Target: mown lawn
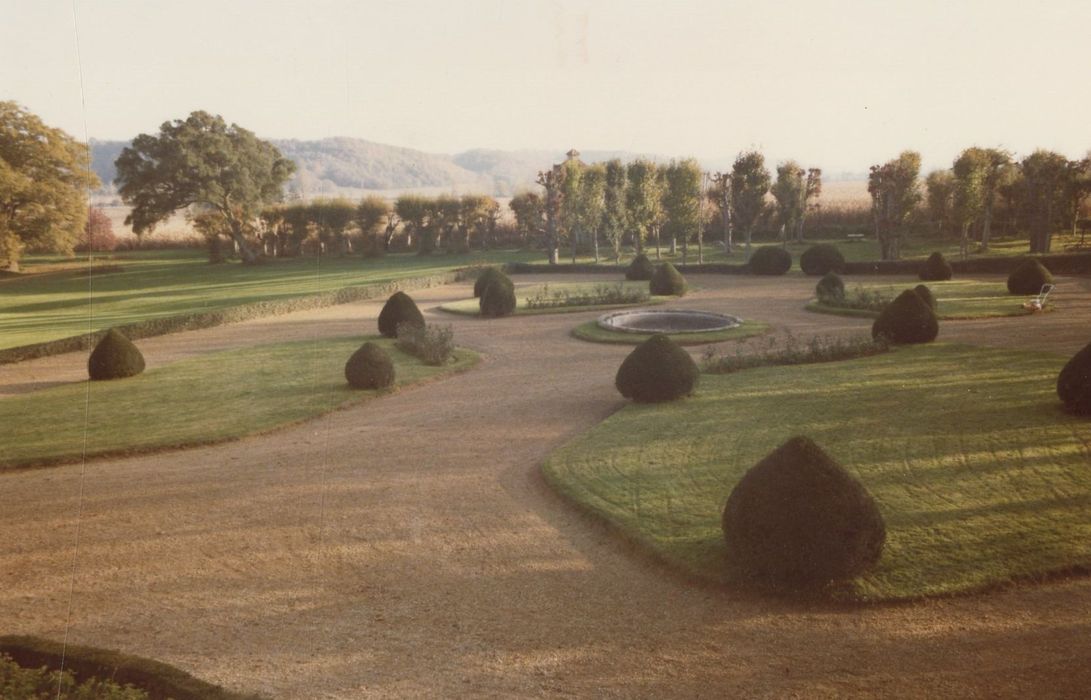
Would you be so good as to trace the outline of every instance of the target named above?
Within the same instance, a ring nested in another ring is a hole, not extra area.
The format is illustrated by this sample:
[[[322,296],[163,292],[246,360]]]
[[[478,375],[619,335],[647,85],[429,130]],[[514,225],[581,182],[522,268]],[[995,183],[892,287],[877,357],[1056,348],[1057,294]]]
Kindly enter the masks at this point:
[[[76,461],[85,455],[126,454],[222,441],[271,430],[374,397],[380,392],[350,389],[344,377],[344,362],[366,340],[374,340],[389,351],[396,365],[397,388],[471,368],[479,357],[469,350],[457,350],[454,361],[442,367],[429,366],[393,347],[393,340],[357,337],[263,345],[205,355],[181,361],[128,379],[76,383],[0,400],[0,425],[4,426],[0,468]]]
[[[937,282],[906,282],[895,284],[846,284],[846,296],[851,296],[857,288],[880,293],[888,300],[892,300],[905,290],[914,288],[918,284],[924,284],[931,290],[937,301],[936,313],[939,319],[953,320],[1025,315],[1030,314],[1021,305],[1031,297],[1024,295],[1013,295],[1008,292],[1005,281],[958,280]],[[822,304],[815,300],[807,305],[806,309],[823,313],[865,317],[877,317],[879,312],[856,309],[848,309]]]
[[[720,530],[720,512],[730,492],[746,470],[794,434],[809,435],[862,481],[877,500],[888,529],[886,548],[876,569],[837,593],[838,597],[874,601],[962,593],[1091,565],[1091,421],[1064,414],[1055,393],[1055,380],[1065,358],[936,343],[846,362],[747,370],[729,375],[703,375],[696,397],[664,405],[631,405],[551,455],[543,469],[548,480],[562,493],[604,518],[678,568],[698,578],[727,583],[736,579]]]
[[[530,303],[531,299],[544,298],[548,299],[551,293],[567,293],[574,296],[594,294],[604,287],[613,288],[620,286],[626,293],[638,291],[648,292],[648,282],[635,282],[629,281],[593,283],[558,283],[528,284],[516,282],[515,292],[516,300],[515,314],[523,315],[560,313],[601,310],[636,305],[652,305],[661,304],[674,298],[669,296],[651,296],[642,302],[585,305],[533,307]],[[452,313],[470,316],[480,316],[480,299],[470,298],[441,305],[439,309]]]
[[[390,255],[381,259],[304,257],[278,260],[265,265],[247,266],[236,263],[209,265],[202,251],[159,251],[115,254],[112,259],[101,259],[100,264],[121,266],[121,270],[88,276],[85,269],[72,269],[0,279],[0,349],[48,341],[138,321],[216,310],[248,303],[301,297],[353,286],[387,282],[410,277],[436,274],[468,265],[538,259],[534,253],[497,252],[462,255]],[[55,257],[28,260],[23,269],[32,274],[36,264],[54,270],[62,262]]]

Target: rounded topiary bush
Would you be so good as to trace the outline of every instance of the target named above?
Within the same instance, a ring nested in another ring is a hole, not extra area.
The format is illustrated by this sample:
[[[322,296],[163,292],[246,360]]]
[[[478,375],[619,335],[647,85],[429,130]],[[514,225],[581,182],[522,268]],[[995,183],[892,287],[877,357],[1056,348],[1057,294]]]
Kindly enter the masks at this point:
[[[875,502],[864,486],[809,438],[801,436],[791,439],[763,459],[747,472],[731,492],[722,515],[722,528],[730,559],[744,578],[778,587],[809,588],[858,576],[877,562],[880,557],[886,536],[885,524]]]
[[[615,377],[615,386],[623,396],[638,402],[649,403],[669,401],[689,395],[695,389],[700,372],[696,364],[686,351],[665,334],[655,334],[635,348],[623,361]]]
[[[495,267],[488,267],[479,275],[474,284],[474,298],[480,298],[488,284],[494,281],[499,281],[513,288],[513,284],[510,278],[501,270]]]
[[[686,283],[682,274],[670,263],[666,262],[656,268],[650,280],[649,287],[651,295],[666,296],[683,296],[686,291]]]
[[[815,290],[816,296],[819,302],[827,304],[836,303],[844,300],[845,294],[845,289],[843,281],[839,275],[830,270],[816,285]]]
[[[754,250],[748,264],[750,270],[753,274],[770,275],[783,275],[791,268],[792,258],[788,251],[778,246],[764,246]]]
[[[1058,376],[1057,385],[1057,393],[1067,410],[1078,415],[1091,415],[1091,343],[1073,356],[1066,364]]]
[[[123,378],[137,375],[145,369],[145,362],[142,354],[127,337],[115,329],[110,329],[93,350],[88,360],[88,372],[91,380],[106,380]]]
[[[655,269],[649,258],[645,254],[641,253],[633,259],[626,270],[625,276],[627,280],[634,281],[649,281],[653,276]]]
[[[397,291],[389,298],[378,316],[378,329],[383,336],[396,339],[398,326],[402,324],[409,324],[422,327],[426,324],[419,309],[411,297],[403,292]]]
[[[877,339],[884,335],[888,341],[898,344],[924,343],[933,341],[938,334],[938,320],[934,311],[915,290],[905,290],[881,311],[872,326],[872,336]]]
[[[800,257],[800,268],[805,274],[818,276],[827,274],[831,272],[840,272],[843,268],[845,261],[841,252],[833,244],[816,244],[802,253]]]
[[[927,259],[918,272],[918,277],[923,281],[943,281],[950,280],[954,274],[951,266],[939,251],[932,253]]]
[[[920,284],[913,288],[913,290],[934,312],[937,307],[937,303],[935,297],[927,285]]]
[[[1036,259],[1026,259],[1016,266],[1009,276],[1007,283],[1007,287],[1010,293],[1023,295],[1034,294],[1039,294],[1043,285],[1053,283],[1053,275]]]
[[[345,377],[351,387],[361,389],[382,389],[392,385],[395,378],[395,370],[393,362],[389,354],[380,346],[372,342],[366,342],[350,356],[345,366]]]
[[[506,284],[503,280],[494,280],[485,287],[479,302],[480,314],[485,317],[502,317],[512,314],[516,307],[516,299],[513,287],[509,280]]]

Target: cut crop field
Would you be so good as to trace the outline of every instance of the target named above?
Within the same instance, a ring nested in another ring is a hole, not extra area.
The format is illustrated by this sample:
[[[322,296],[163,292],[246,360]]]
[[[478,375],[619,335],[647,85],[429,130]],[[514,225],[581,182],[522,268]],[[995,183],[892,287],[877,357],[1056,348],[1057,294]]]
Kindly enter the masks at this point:
[[[962,593],[1091,566],[1091,421],[1063,413],[1054,388],[1064,357],[940,344],[907,348],[869,358],[824,364],[752,369],[728,375],[703,375],[695,397],[669,404],[629,406],[550,456],[543,469],[547,479],[561,492],[692,577],[724,583],[738,580],[719,528],[722,507],[735,484],[750,467],[793,435],[808,435],[859,479],[876,499],[887,526],[887,544],[876,569],[833,594],[840,598],[877,601]]]
[[[395,364],[395,387],[402,387],[471,368],[479,357],[469,350],[457,350],[453,361],[443,366],[429,366],[395,348],[391,339],[354,337],[264,345],[210,354],[184,360],[126,379],[68,384],[0,401],[0,424],[6,428],[0,469],[76,461],[86,456],[134,454],[162,449],[213,443],[271,430],[375,397],[380,392],[355,390],[347,385],[344,374],[345,361],[366,339],[377,343],[389,352]]]

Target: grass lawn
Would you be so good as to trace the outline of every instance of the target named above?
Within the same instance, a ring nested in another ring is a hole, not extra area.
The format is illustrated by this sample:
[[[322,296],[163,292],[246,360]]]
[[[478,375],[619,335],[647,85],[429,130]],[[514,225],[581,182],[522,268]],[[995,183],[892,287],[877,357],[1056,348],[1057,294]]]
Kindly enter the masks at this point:
[[[255,346],[191,358],[123,380],[76,383],[0,400],[0,425],[5,426],[0,468],[78,461],[82,455],[128,454],[229,440],[269,430],[317,416],[376,396],[378,392],[349,389],[344,378],[344,363],[366,338],[357,337]],[[396,386],[400,387],[471,368],[479,357],[468,350],[457,350],[455,361],[443,367],[428,366],[394,348],[392,340],[371,338],[388,350],[396,364]]]
[[[1024,295],[1013,295],[1008,292],[1005,282],[995,282],[972,280],[951,280],[939,282],[907,282],[895,284],[846,285],[846,294],[850,295],[857,286],[869,291],[881,293],[891,301],[904,290],[913,288],[919,284],[924,284],[930,288],[937,301],[936,315],[941,319],[950,320],[1029,315],[1021,305],[1031,297]],[[874,318],[879,313],[862,309],[848,309],[822,304],[813,299],[805,308],[811,311],[841,315]]]
[[[768,325],[759,321],[743,320],[742,324],[731,329],[693,333],[669,334],[670,338],[680,345],[696,345],[742,339],[762,334],[768,330]],[[650,335],[608,330],[603,328],[594,320],[576,326],[572,331],[573,336],[582,340],[599,343],[636,345],[646,340]]]
[[[101,264],[120,265],[121,270],[88,276],[84,267],[0,279],[0,349],[48,341],[137,321],[216,310],[247,303],[300,297],[353,286],[387,282],[410,277],[436,274],[467,265],[539,259],[536,253],[497,252],[462,255],[390,255],[381,259],[304,257],[278,260],[260,266],[246,266],[236,263],[209,265],[203,251],[120,252]],[[25,260],[24,269],[30,274],[38,267],[54,270],[64,262],[54,256]]]
[[[563,494],[605,519],[673,565],[698,578],[727,583],[734,577],[720,529],[720,511],[735,484],[750,467],[794,434],[808,435],[858,477],[875,497],[888,527],[887,546],[875,570],[835,594],[842,598],[875,601],[969,592],[1025,578],[1091,567],[1091,421],[1064,414],[1055,393],[1056,376],[1066,359],[1047,355],[937,344],[897,349],[890,353],[846,362],[752,369],[728,375],[704,375],[694,398],[663,405],[630,405],[550,456],[543,469],[548,480]]]
[[[628,306],[661,304],[674,298],[669,296],[653,296],[637,304],[612,304],[557,306],[541,308],[529,308],[528,300],[540,294],[552,292],[567,292],[573,295],[593,293],[597,287],[607,286],[613,287],[619,284],[627,291],[647,290],[649,282],[625,282],[609,283],[552,283],[525,285],[519,284],[515,290],[517,304],[515,314],[522,315],[563,313],[611,309]],[[461,315],[480,316],[480,301],[477,297],[443,304],[439,308],[444,311]]]

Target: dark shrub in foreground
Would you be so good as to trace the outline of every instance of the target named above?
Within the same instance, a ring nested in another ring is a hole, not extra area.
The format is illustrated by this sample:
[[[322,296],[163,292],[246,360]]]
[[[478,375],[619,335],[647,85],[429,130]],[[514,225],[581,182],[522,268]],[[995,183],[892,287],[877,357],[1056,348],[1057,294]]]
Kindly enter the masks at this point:
[[[932,253],[927,259],[918,272],[918,277],[923,281],[943,281],[950,280],[954,274],[951,266],[939,251]]]
[[[516,307],[516,298],[510,281],[494,280],[484,288],[479,304],[481,316],[494,318],[506,316],[512,314]]]
[[[937,303],[935,297],[931,291],[930,288],[922,284],[920,284],[913,288],[913,290],[934,312],[937,307]]]
[[[145,369],[145,362],[143,356],[133,343],[125,335],[114,329],[110,329],[91,353],[88,363],[88,372],[91,380],[106,380],[124,378],[137,375]]]
[[[1091,415],[1091,343],[1073,356],[1066,364],[1058,376],[1057,385],[1057,393],[1068,411],[1080,415]]]
[[[641,253],[632,260],[626,271],[625,276],[627,280],[634,281],[647,281],[651,279],[655,270],[653,265],[649,259],[645,254]]]
[[[668,401],[690,395],[696,386],[700,372],[696,364],[687,352],[664,334],[655,334],[635,348],[623,361],[616,375],[615,386],[623,396],[638,402],[651,403]]]
[[[791,268],[792,258],[788,251],[778,246],[764,246],[754,250],[748,264],[751,273],[763,275],[783,275]]]
[[[1039,294],[1043,285],[1053,283],[1053,275],[1040,262],[1034,259],[1026,259],[1014,268],[1007,281],[1007,286],[1010,293],[1024,295]]]
[[[791,439],[763,459],[746,473],[729,496],[722,517],[722,528],[730,558],[742,574],[757,582],[782,587],[809,588],[858,576],[879,560],[885,540],[885,524],[872,497],[862,485],[808,437],[799,436]]]
[[[889,341],[896,344],[924,343],[933,341],[938,334],[938,321],[934,311],[915,290],[906,290],[882,310],[872,325],[872,338],[883,336]]]
[[[345,375],[350,387],[361,389],[382,389],[392,385],[395,378],[395,369],[392,359],[384,349],[372,342],[366,342],[351,355],[345,366]]]
[[[800,268],[805,274],[818,276],[827,274],[831,272],[840,272],[843,268],[845,260],[838,248],[831,244],[818,244],[809,248],[800,255]]]
[[[398,291],[389,298],[381,311],[378,320],[378,329],[383,336],[391,338],[397,337],[397,331],[400,324],[409,323],[423,327],[425,323],[423,316],[412,298],[404,292]]]
[[[474,298],[480,298],[488,284],[494,281],[499,281],[504,283],[513,288],[513,284],[510,278],[501,270],[495,267],[489,267],[484,269],[475,281],[474,286]]]
[[[820,303],[835,305],[845,299],[845,289],[843,281],[839,275],[832,271],[826,273],[824,277],[818,282],[815,288],[816,297]]]
[[[666,262],[656,267],[649,284],[649,290],[652,295],[665,296],[683,296],[686,291],[686,283],[682,274],[670,263]]]

